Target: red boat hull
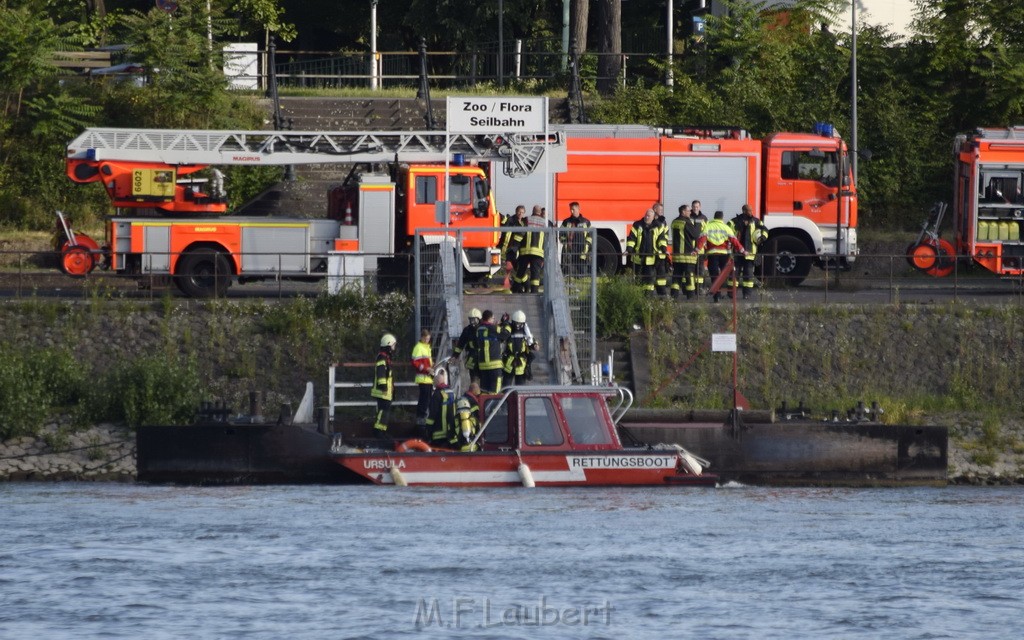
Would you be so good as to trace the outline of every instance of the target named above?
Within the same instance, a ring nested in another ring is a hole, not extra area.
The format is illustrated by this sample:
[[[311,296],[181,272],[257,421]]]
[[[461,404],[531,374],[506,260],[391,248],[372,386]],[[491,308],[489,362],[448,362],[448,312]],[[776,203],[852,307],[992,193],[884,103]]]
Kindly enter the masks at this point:
[[[332,457],[340,465],[376,484],[406,484],[413,486],[491,487],[522,486],[527,483],[519,467],[524,463],[535,486],[661,486],[668,485],[715,486],[718,477],[710,474],[692,475],[680,470],[678,455],[673,451],[641,451],[607,450],[603,451],[555,451],[518,454],[506,451],[462,452],[405,452],[375,451],[335,453]]]

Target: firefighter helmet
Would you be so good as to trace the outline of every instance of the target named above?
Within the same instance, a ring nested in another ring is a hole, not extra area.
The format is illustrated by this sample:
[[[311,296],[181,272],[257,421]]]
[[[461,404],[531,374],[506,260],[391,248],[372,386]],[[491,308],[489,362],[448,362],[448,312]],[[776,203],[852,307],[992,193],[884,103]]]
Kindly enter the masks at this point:
[[[477,308],[472,308],[469,313],[469,319],[475,319],[480,320],[482,317],[482,312]]]
[[[380,343],[380,347],[393,347],[398,343],[394,335],[389,333],[387,333],[382,336]]]
[[[512,320],[513,322],[525,324],[526,322],[526,317],[525,313],[521,310],[516,310],[512,315]]]
[[[457,411],[462,412],[470,410],[470,403],[468,399],[463,397],[459,399],[456,403],[456,407]]]

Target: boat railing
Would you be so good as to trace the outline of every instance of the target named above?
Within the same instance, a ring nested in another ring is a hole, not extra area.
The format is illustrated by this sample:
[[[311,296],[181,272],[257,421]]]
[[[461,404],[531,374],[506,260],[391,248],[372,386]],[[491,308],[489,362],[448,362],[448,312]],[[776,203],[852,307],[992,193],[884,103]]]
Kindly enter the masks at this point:
[[[510,386],[503,390],[496,401],[491,398],[491,404],[481,407],[487,414],[470,444],[476,445],[482,437],[494,416],[500,413],[500,409],[513,393],[529,395],[557,393],[561,394],[584,393],[594,394],[595,392],[607,397],[615,397],[609,402],[615,406],[609,406],[613,424],[617,425],[633,403],[633,394],[628,388],[617,386],[569,385],[528,385],[526,386]]]
[[[611,413],[613,424],[618,425],[620,421],[631,407],[634,401],[634,396],[629,388],[618,386],[608,388],[617,390],[617,403],[613,408],[610,403],[609,409]]]
[[[499,409],[504,405],[511,394],[519,390],[516,386],[511,386],[502,391],[500,397],[496,403],[490,406],[485,403],[483,407],[481,407],[481,411],[487,411],[487,414],[469,445],[476,446],[482,437],[491,421],[499,413]]]

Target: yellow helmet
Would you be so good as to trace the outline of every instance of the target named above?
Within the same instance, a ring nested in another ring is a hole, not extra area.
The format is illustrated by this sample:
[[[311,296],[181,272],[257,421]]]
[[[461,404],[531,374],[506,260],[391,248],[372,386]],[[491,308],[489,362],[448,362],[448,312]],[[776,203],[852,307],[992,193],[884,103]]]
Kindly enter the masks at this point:
[[[393,347],[398,343],[394,335],[389,333],[387,333],[382,336],[380,343],[380,347]]]

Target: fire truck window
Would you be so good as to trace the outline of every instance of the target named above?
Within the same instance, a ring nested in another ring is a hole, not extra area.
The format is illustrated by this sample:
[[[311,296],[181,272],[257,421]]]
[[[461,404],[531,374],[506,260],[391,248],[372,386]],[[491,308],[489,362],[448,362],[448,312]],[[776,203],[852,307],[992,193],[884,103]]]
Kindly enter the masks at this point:
[[[452,204],[458,204],[463,205],[472,203],[472,189],[471,180],[466,176],[451,176],[450,183],[449,199]]]
[[[1022,177],[1020,171],[1009,174],[1001,171],[999,175],[982,174],[980,184],[985,185],[981,197],[983,202],[999,204],[1019,204],[1024,203],[1024,196],[1021,191]]]
[[[603,422],[598,416],[600,409],[595,403],[597,399],[590,397],[563,397],[561,401],[562,412],[568,424],[571,437],[576,444],[607,444],[611,443],[610,435],[604,427]]]
[[[484,442],[488,444],[509,444],[508,411],[508,403],[503,403],[497,410],[497,412],[488,424],[484,432],[483,437]],[[484,411],[480,419],[485,420],[493,412],[500,399],[495,398],[485,402]]]
[[[524,439],[527,445],[542,446],[562,445],[563,438],[557,425],[550,398],[526,398],[525,403],[525,417],[524,421],[525,427]]]
[[[416,204],[434,204],[437,200],[437,180],[435,176],[416,176]]]
[[[790,180],[811,180],[819,182],[827,186],[838,186],[838,164],[836,152],[806,151],[788,151],[782,153],[782,178]]]

